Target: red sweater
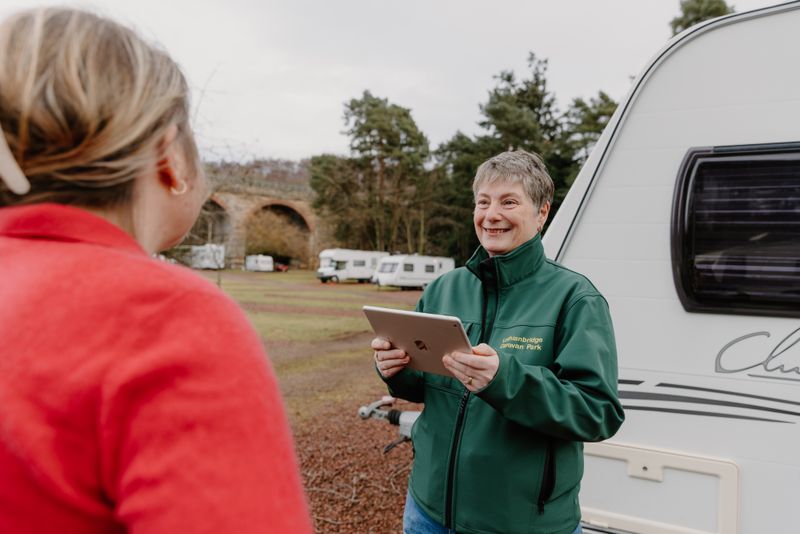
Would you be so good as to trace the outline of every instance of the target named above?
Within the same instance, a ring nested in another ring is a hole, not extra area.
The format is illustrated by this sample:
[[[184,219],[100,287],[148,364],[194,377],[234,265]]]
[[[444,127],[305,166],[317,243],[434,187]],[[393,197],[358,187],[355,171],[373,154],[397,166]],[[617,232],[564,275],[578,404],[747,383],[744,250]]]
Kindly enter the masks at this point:
[[[83,210],[51,204],[0,209],[0,532],[20,534],[73,533],[302,533],[312,531],[291,440],[277,385],[259,339],[238,306],[213,285],[185,269],[153,260],[121,229]]]

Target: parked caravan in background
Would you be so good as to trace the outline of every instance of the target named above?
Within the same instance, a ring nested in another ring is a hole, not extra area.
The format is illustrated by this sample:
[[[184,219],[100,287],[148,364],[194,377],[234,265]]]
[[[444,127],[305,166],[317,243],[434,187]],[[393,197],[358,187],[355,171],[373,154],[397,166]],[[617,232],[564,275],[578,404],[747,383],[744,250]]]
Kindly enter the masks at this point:
[[[202,245],[197,245],[191,246],[189,253],[189,262],[191,268],[198,269],[208,269],[217,270],[225,268],[225,246],[221,244],[208,244]]]
[[[366,282],[370,280],[381,258],[389,255],[385,252],[381,252],[343,249],[326,249],[319,253],[320,265],[316,275],[323,283],[328,281],[337,282],[349,280],[356,280],[360,282]]]
[[[627,415],[619,434],[603,444],[587,444],[581,503],[586,532],[762,534],[795,530],[796,495],[800,482],[800,142],[800,1],[708,21],[673,38],[637,78],[628,97],[622,101],[545,234],[547,256],[587,276],[608,299],[615,326],[619,357],[619,393]]]
[[[274,271],[275,269],[273,257],[268,255],[258,254],[260,255],[247,255],[245,258],[245,270],[249,271],[270,272]]]
[[[373,280],[378,286],[423,288],[442,274],[455,269],[455,261],[451,258],[416,255],[396,255],[383,258],[380,261]]]

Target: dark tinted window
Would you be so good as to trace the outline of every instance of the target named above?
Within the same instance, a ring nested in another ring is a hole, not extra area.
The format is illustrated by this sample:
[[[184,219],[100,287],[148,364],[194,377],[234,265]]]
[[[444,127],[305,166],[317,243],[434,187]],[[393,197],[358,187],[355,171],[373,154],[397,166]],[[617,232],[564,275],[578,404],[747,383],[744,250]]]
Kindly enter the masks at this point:
[[[435,271],[435,266],[433,265],[426,265],[425,268],[425,272],[428,273],[434,273]]]
[[[414,266],[413,264],[405,263],[403,265],[403,270],[406,272],[413,272],[414,270]]]
[[[354,260],[353,262],[353,266],[356,267],[365,267],[366,265],[366,261],[364,260]]]
[[[686,310],[800,316],[800,147],[738,147],[734,149],[694,150],[690,152],[683,165],[676,195],[673,217],[673,265],[679,292]]]
[[[379,268],[379,272],[384,273],[392,273],[396,271],[397,269],[398,264],[396,263],[382,263]]]

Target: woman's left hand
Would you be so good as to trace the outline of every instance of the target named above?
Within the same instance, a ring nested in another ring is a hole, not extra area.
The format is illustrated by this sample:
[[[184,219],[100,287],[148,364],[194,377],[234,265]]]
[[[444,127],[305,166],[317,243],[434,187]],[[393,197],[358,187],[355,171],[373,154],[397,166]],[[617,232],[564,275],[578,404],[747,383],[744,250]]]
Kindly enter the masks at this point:
[[[486,386],[494,377],[499,366],[499,358],[495,350],[487,344],[483,343],[472,348],[472,354],[460,352],[453,352],[444,356],[442,360],[445,367],[471,392],[475,392]]]

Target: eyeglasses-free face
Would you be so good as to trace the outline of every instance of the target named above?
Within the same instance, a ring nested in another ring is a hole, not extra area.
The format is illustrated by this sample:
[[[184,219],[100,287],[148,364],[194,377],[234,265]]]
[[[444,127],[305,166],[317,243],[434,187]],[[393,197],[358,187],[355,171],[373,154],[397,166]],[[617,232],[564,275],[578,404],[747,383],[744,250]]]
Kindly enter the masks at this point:
[[[524,190],[521,183],[499,180],[485,185],[477,192],[473,220],[476,234],[481,244],[491,256],[508,253],[534,237],[544,223],[549,211],[549,203],[546,203],[538,210]]]

